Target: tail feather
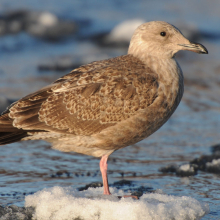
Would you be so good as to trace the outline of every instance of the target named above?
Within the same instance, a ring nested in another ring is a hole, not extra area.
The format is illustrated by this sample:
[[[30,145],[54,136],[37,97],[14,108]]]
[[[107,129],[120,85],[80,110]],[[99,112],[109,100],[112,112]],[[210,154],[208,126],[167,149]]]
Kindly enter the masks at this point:
[[[5,114],[0,116],[0,145],[2,145],[12,143],[18,141],[27,136],[27,131],[25,131],[21,129],[19,129],[13,126],[13,120],[9,118],[8,113]]]
[[[5,115],[1,115],[0,118],[0,137],[2,132],[4,133],[5,132],[16,132],[18,129],[17,128],[13,126],[13,122],[12,119],[9,118],[8,114],[3,114]]]
[[[25,137],[30,136],[30,132],[39,132],[37,131],[46,132],[52,130],[57,130],[53,128],[38,120],[38,113],[41,107],[41,104],[50,96],[52,91],[51,88],[56,86],[60,83],[55,84],[50,85],[39,90],[26,96],[19,100],[11,104],[0,116],[0,145],[11,143],[18,141]]]
[[[3,145],[11,143],[18,141],[19,141],[23,138],[29,135],[26,134],[28,133],[22,130],[20,132],[18,128],[17,130],[19,131],[13,132],[0,132],[0,145]]]

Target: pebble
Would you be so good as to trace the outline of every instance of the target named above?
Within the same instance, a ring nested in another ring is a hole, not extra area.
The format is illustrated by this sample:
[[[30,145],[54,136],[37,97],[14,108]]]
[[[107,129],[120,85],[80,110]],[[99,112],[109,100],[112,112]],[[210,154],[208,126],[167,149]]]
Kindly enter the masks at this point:
[[[67,171],[60,171],[56,172],[56,173],[51,175],[51,178],[68,178],[72,175]]]

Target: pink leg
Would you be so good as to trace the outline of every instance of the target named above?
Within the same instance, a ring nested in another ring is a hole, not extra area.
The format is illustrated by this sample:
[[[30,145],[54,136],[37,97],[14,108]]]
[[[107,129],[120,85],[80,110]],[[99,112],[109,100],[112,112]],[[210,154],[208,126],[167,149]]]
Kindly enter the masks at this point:
[[[102,176],[104,189],[104,193],[102,194],[107,195],[111,195],[110,191],[109,190],[108,182],[107,173],[107,165],[108,155],[103,155],[100,161],[100,169]]]
[[[102,176],[104,189],[104,193],[102,194],[107,195],[111,195],[110,191],[109,190],[108,182],[107,173],[107,165],[108,155],[103,155],[100,161],[100,169]],[[135,199],[139,199],[137,198],[139,197],[130,195],[127,195],[123,196],[124,198],[129,197],[131,197]],[[120,196],[117,198],[121,198]]]

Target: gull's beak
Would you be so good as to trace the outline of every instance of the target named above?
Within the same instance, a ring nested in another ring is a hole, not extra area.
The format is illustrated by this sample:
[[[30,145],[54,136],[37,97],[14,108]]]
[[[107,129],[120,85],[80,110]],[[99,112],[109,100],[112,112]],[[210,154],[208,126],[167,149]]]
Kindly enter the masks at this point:
[[[208,51],[202,44],[191,42],[188,44],[179,44],[177,45],[182,46],[182,50],[187,50],[198,53],[203,54],[208,54]]]

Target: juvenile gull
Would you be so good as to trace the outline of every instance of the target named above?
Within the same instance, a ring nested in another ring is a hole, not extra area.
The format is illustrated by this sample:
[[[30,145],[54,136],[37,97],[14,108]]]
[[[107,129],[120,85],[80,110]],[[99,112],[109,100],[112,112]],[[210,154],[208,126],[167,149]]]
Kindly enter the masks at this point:
[[[136,29],[131,39],[128,54],[110,59],[93,62],[75,69],[68,74],[60,78],[50,85],[24,97],[7,108],[0,117],[0,145],[6,144],[21,140],[30,140],[43,139],[52,143],[54,149],[67,152],[75,152],[100,157],[100,168],[103,180],[104,194],[110,194],[107,177],[107,160],[110,154],[119,149],[140,141],[158,130],[169,118],[178,106],[183,94],[183,76],[179,65],[173,56],[180,50],[187,50],[207,54],[207,49],[200,44],[191,42],[185,38],[177,28],[172,25],[162,21],[152,21],[141,25]]]

